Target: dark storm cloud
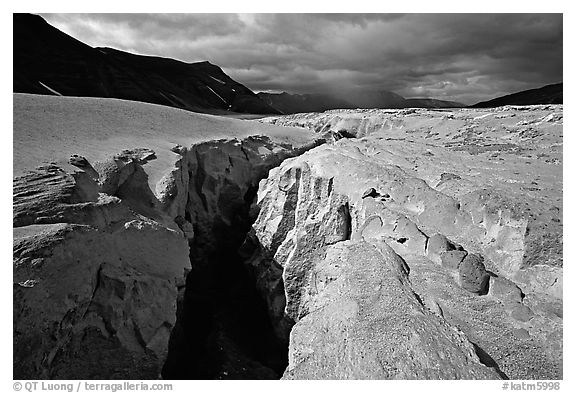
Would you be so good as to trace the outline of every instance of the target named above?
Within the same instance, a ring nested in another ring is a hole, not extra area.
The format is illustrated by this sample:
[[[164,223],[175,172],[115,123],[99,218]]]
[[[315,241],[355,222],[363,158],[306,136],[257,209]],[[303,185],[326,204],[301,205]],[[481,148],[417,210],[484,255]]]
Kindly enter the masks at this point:
[[[93,46],[109,46],[144,54],[172,57],[185,61],[207,60],[219,65],[233,78],[255,90],[283,90],[291,92],[321,92],[350,87],[391,90],[407,97],[426,96],[469,103],[562,80],[562,14],[247,14],[45,14],[47,20],[71,35]]]
[[[178,48],[188,46],[183,40],[191,42],[219,37],[227,37],[235,35],[244,27],[237,14],[41,14],[52,24],[82,41],[94,46],[107,46],[119,49],[128,50],[144,54],[172,56],[174,51],[181,57]]]

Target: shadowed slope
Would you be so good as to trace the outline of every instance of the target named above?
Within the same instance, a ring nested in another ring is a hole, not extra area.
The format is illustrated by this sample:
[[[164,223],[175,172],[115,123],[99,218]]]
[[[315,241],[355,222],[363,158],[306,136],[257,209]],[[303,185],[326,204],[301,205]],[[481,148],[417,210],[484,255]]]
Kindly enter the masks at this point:
[[[429,98],[416,98],[406,99],[394,93],[386,91],[376,91],[353,89],[331,94],[290,94],[285,92],[278,94],[260,92],[258,95],[264,102],[285,114],[289,114],[313,112],[321,112],[334,109],[379,108],[457,108],[466,106],[457,102],[440,100]]]
[[[529,105],[552,104],[563,104],[563,83],[556,84],[548,85],[540,88],[527,90],[496,98],[488,101],[480,102],[471,107],[482,108],[495,107],[509,105]]]
[[[14,14],[14,92],[69,96],[106,97],[153,103],[201,112],[229,111],[247,113],[278,113],[274,109],[264,103],[249,89],[231,79],[217,66],[204,62],[190,64],[166,58],[136,55],[108,48],[93,48],[56,29],[39,16],[24,14]]]

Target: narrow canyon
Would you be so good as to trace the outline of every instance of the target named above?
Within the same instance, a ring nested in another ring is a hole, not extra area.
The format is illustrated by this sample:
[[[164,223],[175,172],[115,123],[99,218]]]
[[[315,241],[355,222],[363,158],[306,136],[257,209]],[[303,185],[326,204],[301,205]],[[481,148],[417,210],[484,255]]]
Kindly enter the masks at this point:
[[[48,120],[41,127],[22,122],[19,142],[33,157],[15,156],[14,199],[14,360],[15,379],[562,379],[562,105],[444,110],[341,110],[249,120],[227,119],[164,108],[160,117],[149,104],[131,103],[121,112],[113,99],[43,98],[21,94],[15,97],[15,117],[48,107]],[[43,148],[39,140],[57,141],[60,128],[113,131],[115,135],[80,131],[60,146]],[[114,110],[109,123],[97,120],[100,113]],[[80,124],[80,113],[93,122]]]

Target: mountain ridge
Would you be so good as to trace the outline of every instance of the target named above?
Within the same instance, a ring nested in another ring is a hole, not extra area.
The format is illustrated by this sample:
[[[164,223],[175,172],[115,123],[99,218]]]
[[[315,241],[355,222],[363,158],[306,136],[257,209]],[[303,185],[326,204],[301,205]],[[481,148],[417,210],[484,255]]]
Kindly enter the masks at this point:
[[[334,109],[374,109],[372,108],[385,109],[422,108],[452,108],[465,107],[465,105],[457,102],[441,100],[430,98],[411,98],[407,99],[395,93],[383,90],[381,91],[374,91],[346,90],[338,94],[323,94],[319,93],[297,94],[293,94],[285,92],[279,93],[274,93],[260,92],[256,94],[269,105],[275,108],[284,114],[289,114],[311,112],[321,112]]]
[[[308,112],[320,112],[333,109],[461,108],[467,106],[458,102],[427,98],[406,98],[387,90],[344,89],[329,93],[293,94],[284,92],[279,94],[262,92],[257,94],[228,76],[219,66],[206,61],[187,63],[173,58],[135,54],[112,48],[90,46],[52,26],[39,15],[27,14],[13,14],[14,26],[14,52],[13,92],[20,93],[89,97],[116,98],[162,105],[191,111],[218,114],[237,113],[266,114],[288,114]],[[513,105],[562,104],[563,83],[556,83],[539,88],[522,91],[474,104],[467,107],[477,108]]]
[[[14,60],[13,91],[17,93],[114,98],[164,105],[196,112],[218,113],[227,112],[274,114],[278,112],[260,100],[256,94],[224,73],[221,68],[206,61],[195,63],[187,63],[171,58],[138,55],[111,48],[92,47],[70,36],[51,25],[38,15],[26,14],[14,14]]]
[[[563,82],[554,84],[546,85],[539,88],[525,90],[499,97],[489,100],[483,101],[470,106],[474,108],[485,108],[502,106],[507,105],[529,105],[552,104],[563,104]]]

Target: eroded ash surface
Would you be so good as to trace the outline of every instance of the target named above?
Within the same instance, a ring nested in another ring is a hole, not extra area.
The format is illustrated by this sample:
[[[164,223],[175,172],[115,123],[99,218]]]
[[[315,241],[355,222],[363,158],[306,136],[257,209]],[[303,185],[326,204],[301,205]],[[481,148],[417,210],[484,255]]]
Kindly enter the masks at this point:
[[[496,109],[429,110],[345,110],[270,118],[261,122],[224,119],[135,103],[116,105],[113,100],[68,99],[17,95],[15,110],[15,153],[14,202],[14,378],[21,378],[164,378],[467,379],[562,379],[562,106],[505,107]],[[39,110],[47,110],[44,123],[32,122]],[[43,140],[50,154],[39,151],[38,140]],[[138,132],[130,130],[131,121],[139,124]],[[80,146],[95,146],[94,155]]]

